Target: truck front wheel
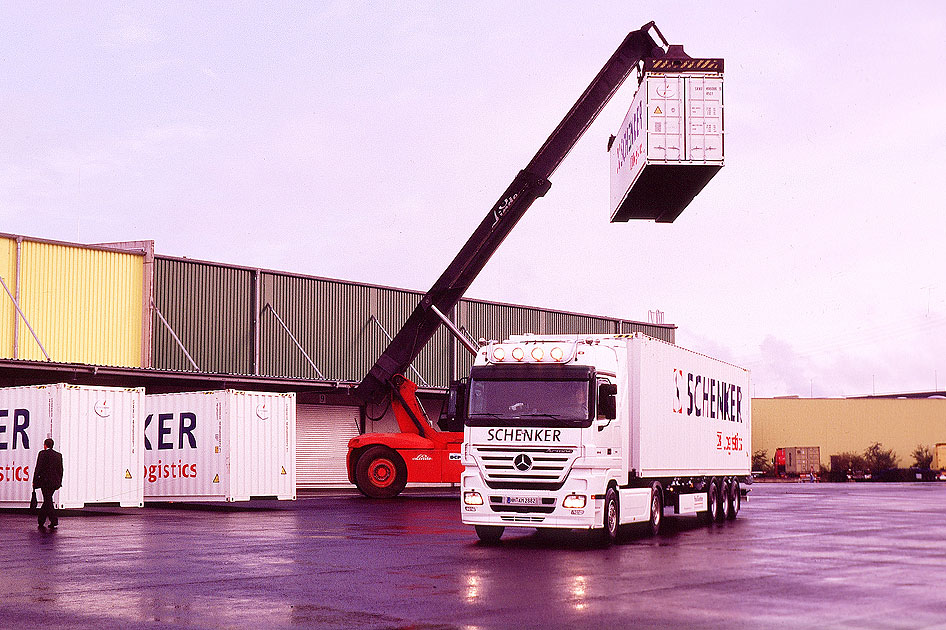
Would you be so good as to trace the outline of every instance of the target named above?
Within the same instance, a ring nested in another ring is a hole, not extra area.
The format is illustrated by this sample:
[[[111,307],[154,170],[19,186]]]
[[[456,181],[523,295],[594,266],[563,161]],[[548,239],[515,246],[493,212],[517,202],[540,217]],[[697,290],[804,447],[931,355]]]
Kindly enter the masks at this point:
[[[603,528],[598,535],[598,542],[605,547],[609,546],[617,540],[619,531],[619,511],[618,496],[616,491],[613,487],[609,487],[606,492],[605,496],[603,516]]]
[[[650,516],[648,525],[647,534],[654,536],[658,535],[661,527],[663,514],[663,508],[662,489],[659,483],[655,482],[652,486],[651,491],[651,495]]]
[[[390,498],[399,494],[405,487],[407,480],[407,470],[403,460],[395,451],[387,447],[379,445],[370,448],[359,458],[356,464],[356,484],[359,490],[366,496],[370,498]]]
[[[479,540],[486,544],[496,544],[499,542],[504,531],[504,527],[500,526],[480,525],[475,525],[474,528]]]

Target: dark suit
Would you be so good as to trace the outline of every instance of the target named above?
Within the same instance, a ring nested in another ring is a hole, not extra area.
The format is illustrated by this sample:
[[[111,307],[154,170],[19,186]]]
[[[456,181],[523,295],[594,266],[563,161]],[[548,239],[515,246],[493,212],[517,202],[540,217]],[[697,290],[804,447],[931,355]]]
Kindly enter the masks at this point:
[[[62,454],[50,448],[42,450],[38,455],[33,476],[33,487],[42,490],[43,502],[38,515],[38,524],[43,526],[48,518],[51,526],[58,526],[58,517],[53,506],[53,493],[62,486],[63,468]]]

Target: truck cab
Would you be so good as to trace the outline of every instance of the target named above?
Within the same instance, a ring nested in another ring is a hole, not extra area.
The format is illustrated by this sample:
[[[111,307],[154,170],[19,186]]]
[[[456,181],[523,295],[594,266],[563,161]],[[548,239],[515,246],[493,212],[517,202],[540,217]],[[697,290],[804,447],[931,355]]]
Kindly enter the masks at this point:
[[[746,372],[680,348],[639,335],[543,336],[522,335],[486,345],[477,355],[468,381],[461,482],[462,521],[474,526],[480,539],[496,543],[506,527],[594,529],[605,543],[616,539],[619,526],[638,523],[653,533],[659,531],[665,505],[679,512],[710,512],[712,520],[724,520],[736,514],[741,496],[738,483],[749,475],[747,453],[717,453],[717,434],[730,433],[721,414],[706,423],[692,404],[688,419],[682,400],[697,398],[680,374],[718,370],[729,380],[713,379],[720,391]],[[688,366],[694,359],[700,368]]]

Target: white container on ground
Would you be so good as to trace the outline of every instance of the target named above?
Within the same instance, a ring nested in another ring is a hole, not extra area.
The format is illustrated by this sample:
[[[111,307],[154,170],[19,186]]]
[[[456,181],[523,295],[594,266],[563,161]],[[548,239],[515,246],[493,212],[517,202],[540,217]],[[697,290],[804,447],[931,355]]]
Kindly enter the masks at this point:
[[[144,491],[146,500],[246,501],[253,497],[273,497],[284,500],[294,500],[296,496],[295,462],[296,458],[295,394],[221,390],[212,391],[149,395],[145,397],[144,448]]]
[[[44,440],[50,436],[55,442],[54,448],[63,454],[64,471],[62,488],[54,495],[56,507],[78,508],[90,503],[116,503],[124,507],[139,507],[143,505],[143,417],[144,389],[136,389],[54,384],[48,385],[0,388],[0,505],[7,507],[27,507],[31,497],[33,473],[38,452],[42,450]]]

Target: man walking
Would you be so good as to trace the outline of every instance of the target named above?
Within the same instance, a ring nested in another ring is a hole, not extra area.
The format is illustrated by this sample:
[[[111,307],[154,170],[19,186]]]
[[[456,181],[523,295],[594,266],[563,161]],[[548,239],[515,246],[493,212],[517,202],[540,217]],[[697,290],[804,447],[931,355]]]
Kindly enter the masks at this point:
[[[58,518],[53,503],[53,493],[62,486],[63,468],[62,454],[53,450],[54,442],[52,438],[47,438],[44,442],[44,448],[38,455],[34,469],[33,484],[34,489],[40,489],[43,496],[43,502],[38,515],[38,527],[43,529],[48,518],[51,527],[58,527]]]

